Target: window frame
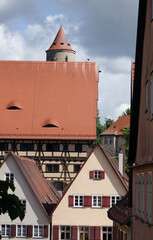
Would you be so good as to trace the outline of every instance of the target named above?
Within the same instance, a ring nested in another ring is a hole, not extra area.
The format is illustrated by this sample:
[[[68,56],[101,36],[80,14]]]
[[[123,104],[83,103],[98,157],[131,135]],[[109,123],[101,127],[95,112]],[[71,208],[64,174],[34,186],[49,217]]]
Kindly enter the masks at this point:
[[[11,225],[9,224],[1,224],[1,236],[4,237],[10,237],[11,235]],[[2,226],[5,226],[5,231],[4,229],[5,233],[5,234],[2,233]],[[7,228],[9,225],[9,234],[7,234],[8,229]]]
[[[16,226],[16,237],[23,237],[21,238],[26,237],[27,237],[27,225],[23,225],[19,224],[17,225]],[[18,231],[20,225],[21,227],[21,235],[18,234]],[[23,232],[24,234],[24,228],[23,230],[24,226],[26,229],[26,233],[24,236]]]
[[[103,143],[104,145],[108,145],[108,137],[105,136],[103,139]]]
[[[102,226],[102,240],[103,238],[103,234],[106,234],[106,239],[108,239],[108,234],[111,234],[112,240],[113,240],[113,227],[111,226]],[[106,231],[103,230],[103,228],[106,228]],[[107,231],[109,230],[110,227],[111,229],[111,231]]]
[[[147,177],[147,221],[150,225],[151,221],[151,219],[152,215],[151,217],[152,209],[152,173],[150,172],[148,172]]]
[[[139,176],[141,176],[141,180],[140,193],[140,216],[142,220],[144,217],[144,173],[140,173],[142,174]]]
[[[102,208],[102,195],[92,195],[92,208]],[[94,198],[96,198],[96,205],[94,205]],[[99,198],[100,200],[100,206],[99,203]]]
[[[136,197],[135,202],[136,200],[135,205],[136,203],[136,210],[135,208],[136,212],[136,215],[138,218],[139,214],[139,191],[140,193],[139,184],[139,173],[136,173],[135,189],[136,193]]]
[[[116,204],[117,204],[117,202],[121,200],[121,196],[119,195],[110,195],[110,207],[111,207]],[[115,202],[113,203],[112,204],[113,198],[115,198]],[[118,198],[120,199],[117,199]]]
[[[63,240],[67,240],[66,234],[69,233],[69,238],[70,236],[69,240],[71,240],[71,226],[67,225],[60,225],[60,239]],[[65,236],[64,237],[63,239],[61,236],[61,235],[63,232]],[[65,229],[69,227],[69,230]],[[63,226],[64,230],[61,229]]]
[[[25,199],[20,199],[20,201],[23,205],[24,213],[26,213],[27,204]]]
[[[14,173],[5,173],[4,180],[11,181],[12,181],[13,185],[14,183]],[[8,178],[7,176],[8,174]]]
[[[80,236],[80,234],[83,234],[83,236],[82,240],[85,240],[86,239],[85,235],[88,234],[88,240],[90,239],[90,227],[88,226],[79,226],[79,237],[78,235],[79,239],[81,239]],[[88,230],[85,229],[88,228]],[[81,230],[81,228],[82,228],[82,229]]]
[[[59,173],[59,171],[60,165],[58,164],[46,164],[46,169],[46,173]],[[47,167],[49,167],[50,165],[51,170],[49,170],[51,171],[47,170]],[[55,169],[57,166],[58,170],[56,172]],[[56,166],[56,167],[55,168],[55,166]]]
[[[94,175],[93,179],[96,180],[101,180],[102,178],[101,174],[102,176],[101,170],[94,170]]]
[[[44,229],[44,225],[33,225],[33,238],[44,238]],[[42,228],[43,229],[43,233],[41,237],[40,232],[40,228]],[[37,233],[38,233],[36,237],[35,232],[35,227],[37,227]]]
[[[73,201],[73,207],[78,208],[83,208],[84,206],[84,195],[80,194],[76,194],[75,196],[74,194]],[[76,198],[78,198],[77,202],[79,203],[77,205],[76,203]],[[82,197],[82,200],[81,199]],[[82,202],[82,205],[81,203]]]

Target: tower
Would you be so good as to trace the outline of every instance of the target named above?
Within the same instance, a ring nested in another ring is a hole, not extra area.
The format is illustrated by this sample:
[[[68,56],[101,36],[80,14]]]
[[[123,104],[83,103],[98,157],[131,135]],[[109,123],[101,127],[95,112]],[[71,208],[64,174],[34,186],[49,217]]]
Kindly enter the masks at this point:
[[[52,44],[48,50],[46,52],[46,61],[67,61],[74,62],[75,60],[75,52],[76,51],[72,50],[71,46],[68,42],[66,36],[62,27],[61,26]]]

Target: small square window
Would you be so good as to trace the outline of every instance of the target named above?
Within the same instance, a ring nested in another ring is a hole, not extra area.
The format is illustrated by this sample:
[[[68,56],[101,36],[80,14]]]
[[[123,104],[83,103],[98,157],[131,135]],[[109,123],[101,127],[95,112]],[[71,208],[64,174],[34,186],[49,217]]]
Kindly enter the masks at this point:
[[[75,144],[75,152],[82,152],[82,144]]]
[[[59,172],[59,165],[57,164],[46,164],[46,172],[55,173]]]
[[[79,171],[81,167],[81,165],[79,164],[75,164],[74,167],[74,171],[75,173],[79,172]]]
[[[101,171],[94,171],[94,179],[101,179]]]
[[[24,212],[26,212],[26,200],[20,200],[23,205]]]
[[[104,141],[103,144],[106,145],[108,144],[108,137],[104,137]]]
[[[92,207],[98,208],[102,207],[102,196],[100,195],[93,195],[92,198]]]
[[[11,226],[10,225],[6,225],[2,224],[1,227],[1,235],[5,237],[9,237],[11,234]]]
[[[74,207],[83,207],[84,205],[84,196],[82,195],[75,195],[74,198]]]
[[[39,225],[38,226],[34,226],[33,231],[33,237],[38,237],[42,238],[44,235],[44,227]]]
[[[47,143],[46,146],[46,151],[59,151],[59,144],[57,143]]]
[[[25,225],[17,225],[17,237],[27,237],[27,226]]]
[[[5,180],[9,181],[13,181],[11,182],[14,183],[14,174],[12,173],[6,173],[5,176]]]
[[[63,182],[57,181],[54,182],[54,187],[55,187],[57,191],[63,191]]]

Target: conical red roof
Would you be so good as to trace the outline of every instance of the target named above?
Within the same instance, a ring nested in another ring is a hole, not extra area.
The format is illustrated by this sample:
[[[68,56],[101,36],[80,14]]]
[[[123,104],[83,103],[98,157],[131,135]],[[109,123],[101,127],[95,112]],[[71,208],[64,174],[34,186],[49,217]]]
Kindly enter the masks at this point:
[[[66,36],[62,27],[61,26],[52,44],[48,50],[60,49],[64,49],[73,51],[70,45],[67,40]]]

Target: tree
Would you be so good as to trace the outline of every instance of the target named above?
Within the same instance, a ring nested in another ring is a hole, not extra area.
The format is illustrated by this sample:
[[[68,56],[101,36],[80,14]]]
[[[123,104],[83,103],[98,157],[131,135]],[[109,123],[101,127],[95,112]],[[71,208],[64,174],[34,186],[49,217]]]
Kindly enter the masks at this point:
[[[132,109],[128,108],[124,111],[123,110],[122,116],[125,115],[130,115],[131,114],[131,110]]]
[[[126,141],[125,146],[125,171],[127,174],[127,176],[129,172],[128,157],[129,147],[130,133],[130,128],[123,128],[122,130],[123,134],[122,138]]]
[[[8,193],[8,190],[12,190],[13,193],[15,190],[14,183],[13,185],[12,181],[4,181],[0,180],[0,215],[3,214],[8,213],[11,219],[12,220],[16,219],[18,216],[22,222],[23,218],[24,218],[24,209],[22,204],[18,197],[14,194],[12,194]],[[0,238],[1,240],[1,236],[0,234]]]

